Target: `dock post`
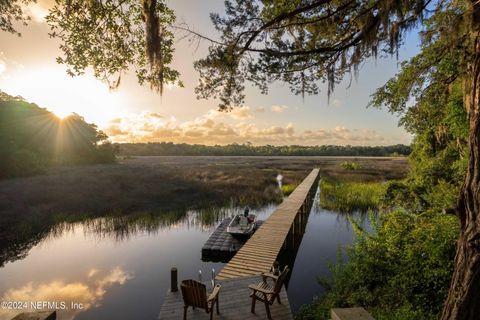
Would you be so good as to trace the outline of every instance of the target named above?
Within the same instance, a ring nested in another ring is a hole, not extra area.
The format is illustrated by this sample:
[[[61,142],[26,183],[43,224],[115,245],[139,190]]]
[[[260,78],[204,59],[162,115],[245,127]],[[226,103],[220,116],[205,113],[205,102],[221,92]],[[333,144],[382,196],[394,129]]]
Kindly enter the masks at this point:
[[[170,287],[171,292],[175,292],[178,291],[178,277],[177,268],[173,267],[171,269],[171,289]]]

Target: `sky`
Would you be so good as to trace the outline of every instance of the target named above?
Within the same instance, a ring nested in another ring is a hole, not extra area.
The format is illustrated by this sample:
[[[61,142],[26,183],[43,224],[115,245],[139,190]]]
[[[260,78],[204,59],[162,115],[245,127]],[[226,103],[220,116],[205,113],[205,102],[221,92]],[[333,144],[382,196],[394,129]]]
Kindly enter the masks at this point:
[[[63,117],[73,112],[83,116],[86,121],[97,124],[115,142],[164,142],[208,144],[251,143],[255,145],[322,145],[326,144],[345,145],[388,145],[401,143],[410,144],[412,137],[398,126],[398,118],[384,109],[366,108],[371,94],[397,72],[400,62],[419,52],[419,42],[415,35],[409,35],[399,53],[399,58],[368,60],[361,66],[358,79],[351,81],[349,77],[339,84],[328,102],[326,86],[318,95],[301,97],[292,94],[286,84],[276,83],[271,86],[268,95],[262,95],[257,89],[247,85],[245,103],[229,113],[217,111],[218,100],[197,100],[194,89],[200,79],[193,67],[193,62],[205,56],[209,44],[203,41],[198,47],[184,40],[178,40],[175,45],[173,68],[180,71],[185,88],[167,87],[162,96],[138,84],[134,73],[126,73],[118,90],[110,91],[107,85],[93,77],[90,70],[84,75],[73,78],[67,75],[65,66],[57,64],[55,59],[60,53],[58,41],[48,36],[49,29],[44,20],[51,0],[41,0],[28,8],[33,20],[25,27],[20,26],[21,37],[0,31],[0,90],[12,95],[19,95]],[[223,0],[169,0],[168,5],[175,11],[178,23],[185,22],[197,32],[214,37],[216,33],[208,17],[211,12],[223,13]]]

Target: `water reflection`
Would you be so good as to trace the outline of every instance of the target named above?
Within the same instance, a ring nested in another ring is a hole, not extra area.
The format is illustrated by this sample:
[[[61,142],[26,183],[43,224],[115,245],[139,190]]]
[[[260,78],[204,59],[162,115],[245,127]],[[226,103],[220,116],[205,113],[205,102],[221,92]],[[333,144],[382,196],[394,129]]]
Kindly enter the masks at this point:
[[[224,263],[201,261],[201,249],[219,221],[243,211],[242,207],[229,206],[222,208],[212,208],[207,210],[163,213],[147,213],[124,216],[112,216],[56,225],[35,245],[23,251],[23,259],[8,263],[0,269],[0,299],[72,300],[89,306],[80,313],[69,311],[59,315],[58,320],[109,319],[156,319],[169,285],[169,271],[172,266],[178,267],[179,279],[197,278],[198,270],[202,270],[206,281],[212,269],[222,270]],[[320,209],[318,192],[311,210],[307,210],[294,234],[289,236],[291,241],[286,246],[280,259],[292,267],[291,277],[288,283],[288,296],[294,312],[301,304],[309,302],[314,294],[320,294],[323,290],[316,281],[318,276],[329,276],[327,262],[335,260],[338,247],[352,242],[353,230],[347,215]],[[269,205],[252,211],[261,220],[265,220],[275,209],[276,205]],[[13,314],[4,310],[0,319],[10,319]],[[358,213],[353,217],[362,217]]]
[[[56,303],[57,307],[62,309],[65,305],[65,310],[57,310],[58,318],[69,320],[74,319],[77,314],[85,311],[91,308],[100,306],[102,300],[111,286],[116,285],[122,285],[134,278],[133,274],[128,273],[120,267],[117,267],[105,273],[97,269],[92,269],[86,273],[81,281],[68,282],[62,279],[58,279],[47,282],[40,282],[30,281],[22,286],[8,289],[4,295],[0,298],[0,301],[8,301],[25,303],[28,308],[22,308],[22,312],[33,311],[37,311],[32,309],[30,303],[43,302]],[[15,316],[19,311],[15,310],[0,309],[0,319],[10,319]],[[73,302],[83,308],[80,310],[71,308]]]
[[[173,229],[194,229],[209,232],[213,230],[217,223],[227,217],[243,212],[244,209],[231,205],[226,207],[213,208],[209,208],[201,210],[191,210],[171,212],[157,212],[137,213],[121,216],[113,215],[109,215],[99,218],[88,218],[75,222],[61,222],[45,230],[40,230],[34,237],[17,242],[13,244],[5,243],[0,244],[0,268],[6,263],[25,258],[30,250],[37,245],[61,238],[65,234],[70,233],[77,228],[81,227],[85,235],[95,238],[98,241],[109,239],[118,242],[127,241],[131,238],[143,235],[153,235]],[[273,211],[275,205],[271,204],[251,212],[265,218],[265,213]]]
[[[172,230],[184,229],[189,230],[193,229],[205,232],[212,232],[219,222],[240,212],[244,212],[242,208],[231,206],[229,207],[204,209],[200,211],[193,210],[189,210],[185,212],[173,212],[156,214],[152,213],[134,214],[123,216],[110,216],[82,221],[74,223],[60,223],[53,227],[50,233],[46,236],[45,241],[54,240],[69,232],[80,226],[85,236],[94,237],[97,241],[107,239],[113,240],[117,242],[127,241],[133,237],[137,237],[143,235],[153,235]],[[270,205],[256,210],[251,211],[260,217],[266,218],[276,205]]]
[[[72,301],[89,306],[81,312],[67,310],[59,313],[58,319],[118,319],[156,319],[169,284],[169,271],[172,266],[178,267],[179,279],[196,278],[200,269],[208,280],[211,269],[222,270],[223,263],[201,261],[201,248],[215,228],[217,223],[226,217],[240,212],[244,209],[231,206],[224,208],[214,208],[202,211],[189,211],[182,213],[170,213],[162,215],[149,213],[126,216],[113,216],[57,225],[36,245],[32,247],[24,258],[7,264],[0,269],[0,296],[2,300],[9,299],[52,301]],[[276,206],[271,205],[251,210],[263,219],[269,216]],[[19,310],[8,312],[3,310],[0,319],[11,319]]]

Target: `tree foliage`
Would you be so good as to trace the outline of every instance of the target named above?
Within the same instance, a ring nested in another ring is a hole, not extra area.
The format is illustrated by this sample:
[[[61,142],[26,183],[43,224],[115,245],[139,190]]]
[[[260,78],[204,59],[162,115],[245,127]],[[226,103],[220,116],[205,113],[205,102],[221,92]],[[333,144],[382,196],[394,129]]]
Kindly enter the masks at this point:
[[[68,65],[67,72],[71,75],[78,75],[83,73],[87,67],[92,67],[96,77],[103,80],[109,84],[111,88],[116,88],[120,83],[122,73],[133,67],[140,84],[146,83],[161,93],[165,83],[182,83],[178,81],[179,73],[168,66],[172,62],[173,50],[173,34],[170,27],[176,19],[172,10],[168,8],[164,1],[148,0],[85,1],[81,0],[57,0],[46,19],[52,29],[51,36],[61,40],[60,48],[64,56],[57,58],[57,62]]]
[[[376,107],[385,106],[400,117],[400,124],[414,136],[410,158],[411,170],[407,180],[402,183],[395,182],[388,185],[387,200],[389,206],[401,206],[419,212],[431,209],[438,210],[453,208],[465,175],[468,156],[467,144],[468,138],[468,120],[467,111],[464,104],[463,75],[465,68],[459,49],[446,50],[443,38],[424,43],[420,53],[409,61],[402,63],[401,71],[375,92],[371,104]],[[429,25],[433,26],[443,23],[444,16],[429,19]]]
[[[25,26],[30,19],[29,16],[25,14],[24,9],[25,6],[35,1],[33,0],[0,0],[0,30],[11,33],[19,34],[14,25],[16,22],[23,23]]]
[[[20,97],[13,97],[1,92],[0,97],[0,156],[2,160],[0,164],[0,178],[29,175],[40,173],[47,167],[54,164],[73,164],[107,162],[113,162],[115,149],[108,141],[108,137],[93,124],[87,123],[81,116],[74,114],[61,120],[50,112],[24,100]]]
[[[463,19],[468,8],[463,1],[441,1],[435,2],[426,0],[378,1],[326,0],[308,1],[304,0],[288,1],[226,1],[226,16],[212,15],[212,21],[221,35],[221,41],[211,45],[208,57],[196,62],[202,80],[197,89],[198,96],[203,98],[216,97],[220,99],[222,108],[227,109],[243,102],[244,81],[250,81],[266,93],[271,82],[280,81],[288,83],[293,92],[299,94],[316,94],[319,90],[319,83],[328,82],[328,94],[332,91],[335,84],[347,74],[355,74],[360,63],[367,58],[393,54],[397,51],[406,32],[414,28],[420,23],[428,26],[432,14],[443,17],[443,22],[450,21],[439,28],[431,27],[425,41],[431,41],[444,34],[448,33],[455,35],[449,39],[449,46],[466,45],[462,36],[467,30],[460,30],[470,23]]]
[[[92,67],[95,77],[104,81],[112,88],[116,88],[120,85],[122,73],[133,69],[140,84],[148,84],[153,89],[161,93],[165,84],[183,85],[179,78],[179,72],[169,67],[172,61],[174,37],[172,30],[172,26],[175,21],[175,14],[166,4],[164,0],[115,0],[111,1],[55,0],[55,4],[50,9],[46,19],[51,29],[50,37],[60,39],[60,48],[64,56],[57,57],[57,62],[67,66],[67,73],[72,76],[83,74],[87,68]],[[26,7],[35,0],[0,0],[0,30],[20,35],[15,26],[15,22],[27,23],[30,19],[26,12]]]

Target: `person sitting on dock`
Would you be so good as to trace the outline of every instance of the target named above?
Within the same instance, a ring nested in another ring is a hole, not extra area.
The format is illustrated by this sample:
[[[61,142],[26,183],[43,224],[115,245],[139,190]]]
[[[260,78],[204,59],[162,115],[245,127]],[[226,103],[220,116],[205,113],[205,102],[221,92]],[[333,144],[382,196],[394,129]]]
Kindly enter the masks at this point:
[[[245,216],[248,220],[248,223],[251,223],[255,221],[254,216],[249,214],[250,209],[249,208],[248,206],[247,206],[244,211],[244,218]]]

